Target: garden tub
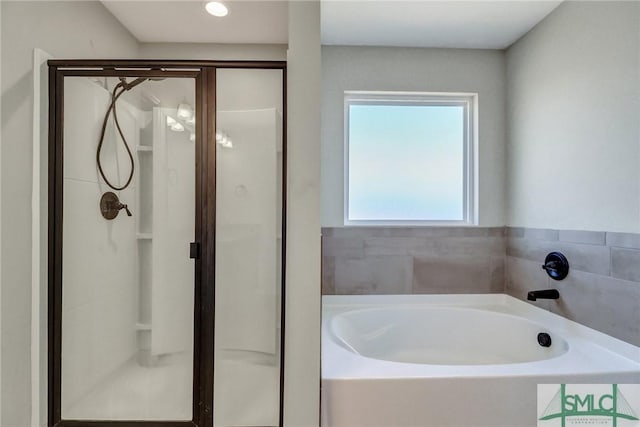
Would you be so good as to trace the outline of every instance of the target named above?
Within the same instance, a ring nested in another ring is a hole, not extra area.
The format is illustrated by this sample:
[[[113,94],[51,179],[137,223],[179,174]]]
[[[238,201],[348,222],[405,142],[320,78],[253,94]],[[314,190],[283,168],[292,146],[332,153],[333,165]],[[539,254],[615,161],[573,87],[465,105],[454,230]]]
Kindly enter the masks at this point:
[[[500,426],[537,426],[537,384],[584,383],[640,383],[640,348],[606,335],[504,294],[483,295],[389,295],[323,296],[322,355],[322,423],[324,427],[432,427],[449,426],[461,427]]]

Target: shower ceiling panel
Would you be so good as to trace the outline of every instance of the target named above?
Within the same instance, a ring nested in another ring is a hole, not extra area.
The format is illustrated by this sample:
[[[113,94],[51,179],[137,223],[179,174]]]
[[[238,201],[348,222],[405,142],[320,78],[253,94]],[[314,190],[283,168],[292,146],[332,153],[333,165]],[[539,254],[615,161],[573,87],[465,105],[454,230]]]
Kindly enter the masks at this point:
[[[229,14],[222,18],[213,17],[205,11],[203,0],[167,1],[135,1],[101,0],[105,7],[141,42],[208,43],[284,44],[288,43],[288,1],[228,1]]]
[[[334,45],[396,46],[504,49],[527,32],[560,4],[562,0],[533,1],[525,0],[496,1],[488,0],[438,0],[432,1],[382,0],[370,1],[354,0],[321,0],[321,18],[322,44]],[[101,0],[105,7],[141,42],[228,43],[275,44],[288,44],[288,1],[260,1],[226,0],[230,13],[221,19],[208,15],[201,0],[170,1],[133,1]]]

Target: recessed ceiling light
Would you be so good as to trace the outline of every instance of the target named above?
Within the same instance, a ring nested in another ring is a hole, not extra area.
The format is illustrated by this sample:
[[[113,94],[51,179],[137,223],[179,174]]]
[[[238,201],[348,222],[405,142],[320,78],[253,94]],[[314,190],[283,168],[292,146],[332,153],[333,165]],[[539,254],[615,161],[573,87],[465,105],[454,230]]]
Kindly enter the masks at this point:
[[[216,1],[209,1],[205,4],[205,8],[208,13],[214,16],[221,17],[225,17],[228,13],[228,9],[222,2]]]

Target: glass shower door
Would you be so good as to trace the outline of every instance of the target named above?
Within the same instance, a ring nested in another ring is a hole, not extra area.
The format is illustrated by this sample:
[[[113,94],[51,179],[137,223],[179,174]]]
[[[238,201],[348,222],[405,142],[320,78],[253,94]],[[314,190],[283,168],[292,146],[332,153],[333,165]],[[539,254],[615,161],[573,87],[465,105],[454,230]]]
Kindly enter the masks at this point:
[[[214,427],[248,426],[280,426],[281,346],[281,316],[283,241],[283,70],[218,69],[216,79],[216,232],[214,394]]]
[[[77,420],[162,420],[191,421],[193,413],[194,309],[194,263],[189,256],[189,243],[194,241],[196,194],[195,87],[193,78],[146,79],[106,77],[64,77],[64,83],[62,269],[61,336],[61,418]],[[121,91],[114,110],[105,118],[115,96]]]
[[[122,60],[106,64],[92,60],[52,60],[50,66],[49,214],[48,389],[49,427],[100,426],[211,427],[282,426],[284,257],[285,201],[285,62],[146,61]]]

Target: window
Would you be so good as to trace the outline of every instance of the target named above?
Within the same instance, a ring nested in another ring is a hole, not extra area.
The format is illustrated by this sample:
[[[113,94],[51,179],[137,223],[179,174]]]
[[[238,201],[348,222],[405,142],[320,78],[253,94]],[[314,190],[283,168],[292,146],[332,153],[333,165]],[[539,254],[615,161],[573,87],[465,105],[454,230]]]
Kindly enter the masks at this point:
[[[474,170],[475,146],[474,114],[477,101],[477,94],[370,92],[345,92],[345,224],[358,225],[400,225],[475,224]]]

